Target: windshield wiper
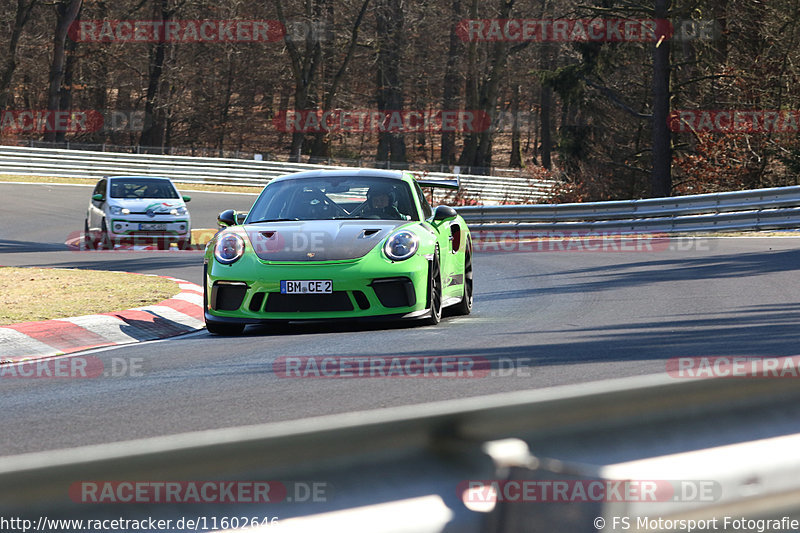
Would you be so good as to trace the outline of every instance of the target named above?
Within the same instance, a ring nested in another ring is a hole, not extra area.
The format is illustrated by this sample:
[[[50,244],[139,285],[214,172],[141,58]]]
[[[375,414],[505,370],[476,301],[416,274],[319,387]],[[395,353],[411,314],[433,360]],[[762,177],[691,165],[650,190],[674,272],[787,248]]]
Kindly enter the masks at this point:
[[[299,218],[276,218],[274,219],[265,219],[256,221],[248,222],[246,223],[250,224],[261,223],[273,222],[294,221],[299,221]]]

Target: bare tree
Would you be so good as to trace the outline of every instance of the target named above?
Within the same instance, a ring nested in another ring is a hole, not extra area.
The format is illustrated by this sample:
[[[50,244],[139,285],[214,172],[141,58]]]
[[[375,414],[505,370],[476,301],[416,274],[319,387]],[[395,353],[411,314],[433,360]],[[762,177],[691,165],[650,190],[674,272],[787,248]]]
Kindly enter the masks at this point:
[[[163,39],[159,39],[150,48],[149,54],[148,81],[144,103],[145,116],[149,118],[139,140],[140,146],[162,148],[165,144],[165,136],[167,132],[167,115],[165,103],[160,100],[166,98],[162,86],[162,77],[164,70],[168,43]],[[161,22],[160,28],[164,28],[167,21],[171,20],[186,2],[186,0],[182,0],[171,6],[169,0],[154,0],[154,7],[155,19]]]
[[[379,0],[376,11],[377,49],[377,64],[376,75],[377,105],[379,111],[402,112],[404,98],[401,65],[405,43],[403,24],[404,17],[402,0]],[[376,158],[378,162],[388,161],[399,163],[398,167],[403,167],[407,164],[404,132],[380,131],[378,141]]]
[[[14,21],[7,50],[7,56],[5,62],[0,71],[0,111],[5,109],[10,98],[9,89],[12,77],[17,66],[16,57],[19,40],[24,27],[30,18],[33,9],[39,0],[17,0],[17,4]]]
[[[53,57],[50,69],[48,96],[47,100],[48,104],[47,109],[51,112],[58,112],[61,108],[61,89],[65,74],[66,54],[66,40],[70,25],[75,21],[82,6],[82,0],[59,0],[55,5],[57,16],[53,46]],[[57,134],[55,128],[47,128],[44,140],[52,142],[56,140]]]

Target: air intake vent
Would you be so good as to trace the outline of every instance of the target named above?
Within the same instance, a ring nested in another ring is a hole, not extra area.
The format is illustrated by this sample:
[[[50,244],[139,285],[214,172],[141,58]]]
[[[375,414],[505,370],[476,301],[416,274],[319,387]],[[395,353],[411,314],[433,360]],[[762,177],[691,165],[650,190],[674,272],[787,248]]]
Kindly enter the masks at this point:
[[[213,285],[211,293],[211,305],[214,310],[233,311],[238,310],[242,303],[246,294],[248,288],[246,284],[238,282],[229,282],[219,281]]]
[[[364,229],[361,233],[358,238],[362,239],[369,238],[381,232],[381,230],[379,229]]]
[[[395,278],[390,278],[376,279],[372,281],[371,285],[382,305],[387,308],[404,307],[412,306],[416,304],[416,295],[414,289],[413,283],[408,277],[399,277]]]
[[[263,292],[256,292],[252,297],[249,305],[249,309],[253,312],[259,312],[263,304],[265,293]]]
[[[355,290],[357,291],[353,291],[353,296],[357,304],[361,310],[366,310],[370,308],[370,304],[368,299],[365,294],[361,291]]]
[[[330,294],[291,294],[269,293],[264,311],[269,312],[329,312],[352,311],[353,307],[352,302],[345,291],[335,291]]]

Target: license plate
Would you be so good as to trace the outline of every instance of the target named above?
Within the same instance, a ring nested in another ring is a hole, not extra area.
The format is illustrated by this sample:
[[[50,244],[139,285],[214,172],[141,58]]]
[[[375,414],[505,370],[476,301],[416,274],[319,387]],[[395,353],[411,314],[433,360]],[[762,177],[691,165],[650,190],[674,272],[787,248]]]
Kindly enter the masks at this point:
[[[302,281],[280,281],[281,293],[286,294],[332,294],[332,280],[306,280]]]
[[[166,224],[147,223],[139,223],[139,231],[164,231],[168,228]]]

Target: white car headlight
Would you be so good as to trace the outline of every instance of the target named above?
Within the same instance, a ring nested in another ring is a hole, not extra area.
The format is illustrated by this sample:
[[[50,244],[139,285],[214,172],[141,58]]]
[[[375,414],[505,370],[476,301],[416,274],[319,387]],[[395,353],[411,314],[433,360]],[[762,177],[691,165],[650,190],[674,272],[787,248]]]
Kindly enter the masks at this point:
[[[185,206],[180,206],[182,207],[173,208],[170,212],[171,215],[184,215],[188,212]]]
[[[228,233],[217,240],[214,249],[214,255],[218,262],[225,264],[230,264],[242,257],[245,249],[244,239],[240,236],[234,233]]]
[[[413,233],[407,230],[403,230],[391,235],[387,240],[384,246],[384,253],[390,259],[396,261],[401,261],[411,258],[416,252],[419,245],[419,238]]]
[[[110,211],[112,215],[126,215],[130,214],[130,210],[127,208],[123,208],[119,206],[110,206]]]

